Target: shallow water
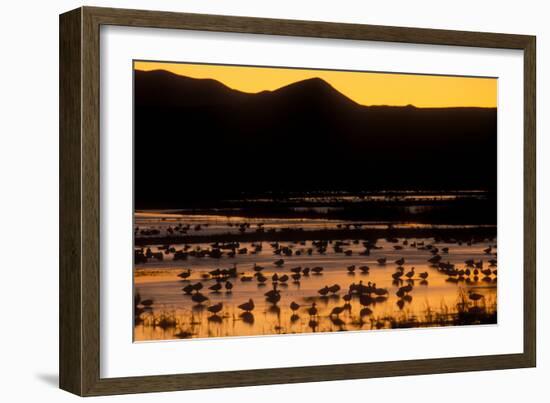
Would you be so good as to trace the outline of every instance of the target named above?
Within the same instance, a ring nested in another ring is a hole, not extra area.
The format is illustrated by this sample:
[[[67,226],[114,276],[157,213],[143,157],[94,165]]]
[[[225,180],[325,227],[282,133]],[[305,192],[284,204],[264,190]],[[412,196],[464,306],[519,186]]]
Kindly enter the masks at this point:
[[[426,262],[432,255],[429,250],[420,250],[410,244],[422,242],[441,248],[448,247],[449,253],[441,253],[442,261],[456,264],[458,268],[464,268],[466,259],[484,260],[484,268],[488,267],[488,260],[495,258],[496,239],[488,239],[471,245],[454,243],[435,243],[434,239],[420,239],[410,238],[393,243],[380,239],[376,245],[382,249],[372,249],[369,256],[358,255],[364,248],[360,241],[347,240],[343,250],[351,250],[351,256],[336,252],[330,243],[325,254],[321,254],[314,248],[311,256],[305,252],[313,245],[308,239],[305,244],[281,242],[280,246],[289,246],[294,252],[291,257],[275,255],[269,243],[263,242],[261,253],[250,254],[252,243],[241,243],[240,247],[248,248],[249,253],[230,257],[225,255],[218,259],[207,257],[190,257],[184,261],[172,261],[173,254],[165,255],[163,262],[152,259],[147,263],[136,265],[134,272],[135,288],[142,298],[154,300],[151,312],[142,315],[144,322],[135,326],[135,341],[196,337],[219,337],[349,330],[367,330],[379,327],[391,327],[389,319],[405,322],[416,319],[421,322],[431,322],[430,312],[443,314],[455,310],[461,292],[473,289],[485,298],[476,304],[496,306],[496,276],[465,277],[460,281],[449,282],[447,276]],[[376,287],[388,289],[388,299],[369,306],[373,313],[362,318],[359,311],[363,308],[356,297],[351,300],[349,309],[338,315],[330,315],[333,307],[344,306],[343,298],[351,283],[375,283]],[[202,279],[204,274],[217,268],[229,268],[236,265],[239,275],[252,275],[254,263],[264,267],[263,274],[270,279],[262,287],[257,281],[243,282],[238,278],[228,279],[234,286],[231,292],[211,292],[208,288],[217,282],[213,279]],[[274,273],[291,275],[290,267],[307,267],[320,266],[324,268],[323,274],[303,276],[297,284],[291,279],[284,285],[279,285],[281,299],[276,306],[266,302],[264,293],[272,289],[271,277]],[[196,304],[181,291],[182,287],[199,281],[205,286],[200,292],[210,299],[202,306]],[[412,281],[394,282],[392,276],[398,266],[393,261],[405,257],[405,273],[414,267],[416,274]],[[412,300],[399,307],[396,292],[398,288],[409,283],[413,285]],[[322,299],[317,290],[337,283],[342,288],[336,295]],[[251,315],[243,317],[237,306],[250,299],[254,301],[255,307]],[[357,268],[355,274],[349,274],[347,266],[370,266],[370,274],[361,274]],[[205,307],[223,302],[222,312],[214,317]],[[192,276],[184,282],[176,276],[184,269],[192,269]],[[313,302],[317,303],[318,315],[311,318],[307,311]],[[292,301],[301,305],[294,316],[289,306]],[[417,275],[422,272],[428,272],[428,280],[422,281]],[[191,248],[210,248],[209,244],[192,244]],[[377,263],[379,257],[386,257],[388,262],[385,266]],[[158,320],[163,313],[170,319],[159,325]],[[277,268],[274,262],[282,257],[286,263]],[[490,245],[494,248],[490,255],[482,251]],[[183,245],[171,245],[177,250],[183,249]],[[153,315],[157,318],[157,325],[152,325]],[[159,251],[158,246],[151,246],[153,252]],[[395,250],[396,245],[402,246],[403,250]]]
[[[330,230],[350,228],[354,228],[355,223],[346,220],[319,218],[269,218],[265,217],[257,218],[236,216],[229,216],[222,214],[192,214],[156,211],[158,212],[139,212],[135,214],[135,228],[141,238],[176,235],[198,235],[205,236],[223,234],[254,233],[261,228],[266,232],[275,232],[285,229],[309,231],[318,230]],[[456,225],[416,223],[412,222],[394,223],[380,221],[358,222],[361,229],[415,228],[419,229],[426,228],[443,229],[466,228],[477,228],[481,227],[494,228],[494,225]],[[150,235],[139,233],[143,230],[158,230],[158,234]],[[176,229],[177,224],[184,224],[182,228]]]

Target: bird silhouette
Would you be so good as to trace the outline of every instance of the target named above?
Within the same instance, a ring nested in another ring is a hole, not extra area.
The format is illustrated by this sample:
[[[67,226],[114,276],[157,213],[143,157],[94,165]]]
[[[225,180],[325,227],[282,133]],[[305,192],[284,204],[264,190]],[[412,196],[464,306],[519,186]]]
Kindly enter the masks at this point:
[[[316,303],[312,303],[311,307],[309,308],[308,309],[308,314],[313,317],[314,315],[315,317],[318,313],[318,309],[316,307]]]
[[[238,306],[238,308],[246,312],[250,312],[254,310],[254,303],[252,299],[249,299],[249,301]]]
[[[223,304],[221,301],[220,303],[213,305],[210,306],[206,309],[210,312],[214,314],[215,314],[219,313],[222,309],[223,308]]]
[[[217,283],[213,285],[208,288],[213,291],[215,293],[219,293],[219,292],[222,288],[223,287],[221,283]]]
[[[371,315],[373,312],[370,308],[366,307],[360,310],[360,316],[362,317]]]
[[[328,291],[333,294],[335,294],[342,288],[337,284],[331,285],[333,286],[328,287]]]
[[[178,278],[179,277],[183,280],[189,279],[187,278],[190,277],[191,273],[191,270],[189,269],[186,271],[184,271],[178,274]]]
[[[333,308],[330,314],[330,316],[334,316],[338,317],[346,308],[345,307],[337,306]]]
[[[321,274],[323,270],[323,267],[317,266],[315,267],[314,267],[310,270],[316,274]]]
[[[208,300],[208,297],[205,296],[199,292],[196,292],[196,293],[192,295],[192,301],[200,305],[201,304]]]
[[[291,301],[290,308],[293,312],[297,311],[300,307],[301,306],[297,303],[293,301],[292,303]]]
[[[226,291],[227,293],[231,293],[232,292],[233,284],[229,281],[228,280],[225,284]]]

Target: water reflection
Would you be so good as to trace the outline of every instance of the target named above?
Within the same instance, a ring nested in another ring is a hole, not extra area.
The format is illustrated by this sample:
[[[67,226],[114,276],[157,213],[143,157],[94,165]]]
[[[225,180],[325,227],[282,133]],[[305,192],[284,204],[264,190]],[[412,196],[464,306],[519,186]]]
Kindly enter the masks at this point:
[[[248,252],[231,254],[223,245],[216,245],[225,252],[217,258],[199,254],[190,254],[183,260],[175,259],[178,250],[210,251],[214,245],[205,243],[188,245],[148,245],[151,255],[162,253],[163,260],[152,259],[135,265],[135,339],[139,341],[199,337],[214,337],[356,330],[429,326],[446,326],[496,322],[496,305],[497,279],[495,238],[463,241],[428,238],[375,239],[374,240],[352,239],[339,241],[241,242],[237,247]]]

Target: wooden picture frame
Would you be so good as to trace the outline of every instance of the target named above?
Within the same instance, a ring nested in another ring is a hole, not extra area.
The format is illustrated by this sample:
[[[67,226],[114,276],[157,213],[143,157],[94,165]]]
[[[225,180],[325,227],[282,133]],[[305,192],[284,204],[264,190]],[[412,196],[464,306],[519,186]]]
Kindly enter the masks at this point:
[[[83,7],[60,15],[60,388],[78,395],[85,396],[289,383],[487,370],[532,367],[536,365],[535,208],[536,184],[535,161],[535,67],[536,53],[534,36],[319,22],[286,20]],[[518,49],[524,51],[524,291],[523,353],[499,355],[284,368],[220,372],[113,378],[100,378],[99,252],[100,242],[99,101],[99,79],[100,29],[101,25],[112,25],[310,37],[508,49]]]

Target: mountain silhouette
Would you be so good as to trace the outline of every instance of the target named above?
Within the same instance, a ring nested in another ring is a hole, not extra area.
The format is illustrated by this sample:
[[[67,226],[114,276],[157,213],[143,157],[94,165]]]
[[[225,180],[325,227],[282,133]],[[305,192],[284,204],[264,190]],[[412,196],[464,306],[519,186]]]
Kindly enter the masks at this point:
[[[149,72],[135,71],[134,84],[134,136],[135,208],[183,207],[199,203],[214,204],[220,200],[261,196],[267,193],[283,197],[289,192],[382,190],[395,189],[449,190],[472,189],[496,190],[497,108],[456,107],[452,108],[417,108],[413,106],[364,106],[358,104],[318,77],[293,83],[273,91],[264,91],[254,94],[234,90],[215,80],[185,77],[157,69]]]

